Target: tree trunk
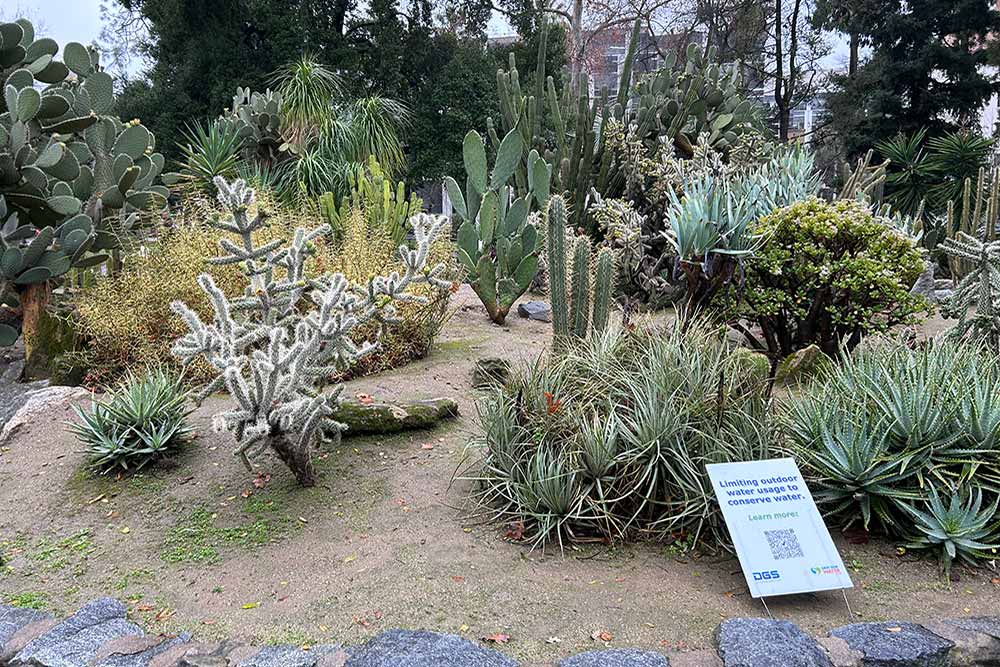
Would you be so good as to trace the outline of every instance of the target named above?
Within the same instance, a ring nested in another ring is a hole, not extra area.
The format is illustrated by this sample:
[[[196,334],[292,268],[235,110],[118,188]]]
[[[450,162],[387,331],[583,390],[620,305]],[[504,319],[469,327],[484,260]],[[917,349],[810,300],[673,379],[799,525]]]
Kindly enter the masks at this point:
[[[574,0],[571,33],[572,52],[570,65],[571,69],[571,89],[575,90],[581,72],[584,55],[583,50],[583,27],[582,29],[583,0]]]
[[[301,449],[285,436],[281,434],[270,436],[270,446],[287,467],[291,470],[299,484],[304,487],[311,487],[316,485],[317,479],[316,473],[311,456],[311,452],[307,449]]]
[[[860,36],[856,33],[852,33],[850,36],[850,51],[848,71],[849,78],[853,79],[857,72],[859,64],[859,54]]]
[[[25,351],[25,358],[29,365],[33,355],[36,351],[37,339],[41,320],[51,297],[51,286],[48,281],[40,283],[30,284],[20,292],[19,297],[22,314],[22,329]]]

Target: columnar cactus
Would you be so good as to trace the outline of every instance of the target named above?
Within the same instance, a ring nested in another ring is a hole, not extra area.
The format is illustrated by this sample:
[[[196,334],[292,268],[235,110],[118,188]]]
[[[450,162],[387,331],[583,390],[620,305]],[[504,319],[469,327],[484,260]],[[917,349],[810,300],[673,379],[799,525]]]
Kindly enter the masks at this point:
[[[698,139],[723,152],[734,146],[740,134],[756,124],[753,104],[742,95],[739,74],[735,68],[722,68],[715,63],[715,49],[704,51],[694,43],[687,48],[685,63],[679,63],[671,52],[657,70],[632,84],[632,66],[640,35],[639,21],[634,24],[615,99],[608,99],[607,94],[592,96],[587,74],[579,76],[575,86],[567,82],[559,95],[551,76],[546,79],[545,104],[549,112],[543,116],[542,85],[546,40],[540,40],[534,95],[523,92],[513,54],[507,71],[497,71],[501,131],[520,130],[525,144],[535,148],[552,167],[552,187],[568,199],[571,227],[596,231],[588,216],[592,190],[606,198],[618,197],[626,184],[617,156],[608,147],[606,132],[612,120],[631,128],[644,145],[656,148],[665,142],[672,145],[682,156],[691,157]],[[525,185],[526,164],[518,167],[518,187]],[[547,137],[555,137],[552,149]]]
[[[982,241],[961,231],[953,238],[948,238],[940,245],[952,261],[961,261],[968,269],[943,309],[944,314],[949,317],[956,317],[960,320],[948,333],[949,337],[959,338],[970,337],[987,339],[995,345],[1000,342],[1000,241]]]
[[[525,148],[520,132],[516,129],[509,132],[499,143],[493,172],[488,172],[485,143],[477,132],[471,131],[466,135],[463,146],[464,163],[467,173],[467,186],[464,194],[454,179],[448,176],[444,182],[456,213],[462,222],[458,232],[458,257],[467,271],[471,285],[484,304],[491,319],[501,325],[515,301],[527,290],[538,270],[538,235],[528,218],[533,203],[540,208],[547,202],[550,171],[548,166],[533,149],[528,156],[530,183],[526,193],[511,200],[513,188],[508,184],[522,158]]]
[[[430,244],[446,224],[446,218],[419,214],[411,219],[416,248],[401,245],[398,252],[406,271],[372,278],[367,285],[352,284],[340,273],[312,280],[305,278],[304,266],[316,240],[330,232],[328,224],[312,230],[297,229],[289,245],[277,240],[258,246],[253,233],[264,223],[264,213],[249,217],[255,192],[239,180],[231,184],[216,176],[220,202],[231,212],[231,218],[210,223],[237,237],[237,243],[224,238],[219,245],[224,254],[210,262],[216,265],[240,264],[245,268],[249,281],[242,297],[229,299],[206,273],[198,279],[215,312],[213,323],[206,323],[183,302],[175,302],[172,307],[186,322],[191,331],[176,341],[173,352],[186,362],[202,357],[218,371],[218,377],[204,388],[199,399],[225,388],[236,402],[235,408],[215,416],[216,428],[233,432],[238,444],[235,452],[252,471],[251,457],[270,447],[306,487],[317,482],[311,454],[325,431],[338,435],[346,426],[332,419],[343,385],[324,391],[328,380],[374,349],[373,343],[356,344],[350,336],[355,327],[368,321],[392,321],[394,302],[419,300],[407,288],[424,282],[446,290],[452,284],[440,278],[445,266],[427,267]]]
[[[0,25],[0,75],[4,92],[0,102],[0,195],[5,201],[0,217],[4,230],[1,248],[5,257],[0,288],[6,304],[23,309],[26,343],[35,324],[33,317],[46,304],[50,281],[72,268],[103,262],[108,256],[88,252],[117,249],[121,230],[131,228],[138,210],[164,207],[169,192],[163,186],[154,184],[163,166],[163,156],[154,152],[154,136],[137,121],[123,123],[111,114],[114,106],[113,80],[100,68],[97,51],[71,41],[63,48],[63,61],[55,60],[60,48],[51,38],[36,38],[31,23],[23,19]],[[0,343],[9,343],[14,334],[5,328]]]
[[[547,211],[546,230],[549,289],[554,331],[558,345],[571,339],[584,339],[592,332],[602,332],[607,326],[613,294],[616,256],[612,248],[602,247],[597,253],[596,270],[591,273],[591,243],[588,237],[580,236],[575,241],[572,262],[572,274],[568,280],[566,273],[567,260],[565,231],[567,218],[565,202],[561,196],[557,195],[550,199]]]

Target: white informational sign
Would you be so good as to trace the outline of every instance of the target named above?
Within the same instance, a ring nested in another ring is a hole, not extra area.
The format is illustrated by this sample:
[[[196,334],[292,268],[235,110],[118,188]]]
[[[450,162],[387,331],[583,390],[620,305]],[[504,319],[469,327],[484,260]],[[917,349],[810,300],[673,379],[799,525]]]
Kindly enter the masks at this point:
[[[707,470],[719,502],[751,594],[755,598],[854,587],[850,577],[794,460],[789,458],[752,462],[709,464]]]

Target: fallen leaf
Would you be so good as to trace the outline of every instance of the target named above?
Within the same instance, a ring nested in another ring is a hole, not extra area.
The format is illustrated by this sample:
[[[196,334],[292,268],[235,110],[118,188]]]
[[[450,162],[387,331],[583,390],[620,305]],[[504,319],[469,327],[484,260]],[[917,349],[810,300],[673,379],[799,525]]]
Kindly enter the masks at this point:
[[[156,621],[162,621],[174,615],[175,611],[167,607],[160,609],[158,613],[154,617]]]
[[[354,555],[349,555],[351,556],[346,557],[343,561],[344,564],[350,563],[356,560],[358,556]]]
[[[252,490],[248,488],[249,489],[245,489],[239,494],[244,498],[248,498],[252,495],[253,491]]]
[[[253,481],[253,486],[258,489],[264,488],[271,478],[270,474],[258,473],[258,474]]]
[[[596,631],[591,635],[591,639],[595,641],[600,641],[606,643],[611,642],[614,638],[613,634],[605,630]]]
[[[120,531],[122,534],[129,534],[130,532],[130,528],[127,526],[123,527]]]
[[[495,633],[495,634],[486,636],[481,638],[481,640],[487,643],[504,644],[508,643],[511,639],[510,635],[502,633]]]
[[[368,394],[364,393],[360,393],[356,394],[357,401],[363,405],[370,405],[374,403],[374,399]]]
[[[462,624],[458,630],[462,633],[468,632],[470,628],[467,624]]]
[[[421,447],[422,450],[432,450],[434,449],[434,445],[430,443],[424,443]]]
[[[298,519],[298,521],[304,524],[308,524],[308,520],[305,518],[301,516],[299,516]]]
[[[137,606],[137,611],[142,612],[149,612],[153,610],[154,609],[153,605],[148,604],[145,604]]]
[[[902,631],[902,628],[898,626],[890,626],[892,627],[887,627],[886,630],[891,633],[898,633]]]
[[[523,539],[525,528],[523,521],[516,521],[511,523],[510,523],[505,533],[504,537],[513,541],[520,541]]]
[[[465,576],[456,575],[452,577],[453,582],[457,583],[461,583],[465,581]]]
[[[254,602],[250,602],[252,603],[247,603],[243,605],[242,604],[242,609],[253,609],[258,607],[260,603]]]
[[[202,625],[213,625],[217,622],[216,621],[211,619],[207,619],[202,621]]]

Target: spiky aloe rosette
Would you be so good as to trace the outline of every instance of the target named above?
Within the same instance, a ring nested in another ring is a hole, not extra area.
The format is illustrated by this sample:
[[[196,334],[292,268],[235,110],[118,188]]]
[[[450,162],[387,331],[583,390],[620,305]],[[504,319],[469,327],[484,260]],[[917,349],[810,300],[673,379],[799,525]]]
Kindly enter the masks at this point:
[[[215,265],[242,264],[250,281],[242,296],[230,299],[217,287],[209,274],[200,275],[199,284],[208,296],[216,315],[209,325],[183,302],[174,302],[173,309],[184,318],[191,331],[177,340],[172,351],[186,363],[203,356],[220,374],[201,391],[199,400],[224,388],[236,401],[235,409],[215,415],[215,429],[232,431],[238,443],[236,452],[252,470],[251,459],[270,447],[291,470],[302,485],[315,485],[316,477],[311,454],[325,430],[337,434],[347,427],[331,418],[343,386],[326,387],[328,379],[373,350],[376,343],[357,344],[349,337],[354,328],[369,321],[390,322],[394,319],[394,302],[422,300],[407,289],[423,282],[447,290],[452,284],[440,277],[445,266],[427,267],[428,249],[448,219],[419,213],[410,220],[415,238],[414,248],[402,244],[397,250],[406,270],[374,277],[365,286],[352,283],[339,273],[314,279],[305,278],[305,263],[317,239],[331,232],[327,224],[310,231],[299,228],[288,246],[277,240],[258,246],[253,236],[267,218],[263,211],[249,217],[255,194],[241,179],[230,184],[216,176],[219,202],[231,212],[232,219],[212,221],[213,225],[238,237],[238,243],[224,238],[219,245],[225,254],[209,261]]]

